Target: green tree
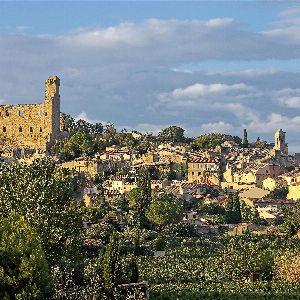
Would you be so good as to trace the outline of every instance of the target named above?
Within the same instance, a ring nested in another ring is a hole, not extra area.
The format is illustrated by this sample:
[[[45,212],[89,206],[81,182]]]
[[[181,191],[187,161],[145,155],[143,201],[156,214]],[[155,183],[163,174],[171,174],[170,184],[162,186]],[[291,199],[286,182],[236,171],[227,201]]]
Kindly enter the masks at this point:
[[[286,199],[286,198],[288,194],[288,187],[276,187],[273,191],[269,192],[271,193],[267,195],[266,198],[277,199]]]
[[[137,258],[133,255],[132,255],[122,262],[123,265],[122,268],[123,277],[122,282],[127,283],[137,283],[139,279],[139,271],[138,267]]]
[[[70,171],[58,167],[49,159],[35,160],[31,165],[15,164],[2,164],[0,167],[0,218],[8,217],[12,212],[16,212],[24,217],[31,227],[35,230],[42,240],[42,245],[47,259],[50,264],[56,263],[64,256],[73,258],[79,253],[82,242],[82,236],[83,232],[82,223],[82,217],[78,202],[74,200],[74,192],[77,186],[75,178]]]
[[[199,234],[196,229],[194,225],[187,223],[179,222],[181,223],[166,225],[162,232],[165,235],[171,235],[177,237],[199,237]]]
[[[76,128],[76,123],[74,118],[67,114],[63,113],[61,114],[62,126],[63,124],[62,129],[64,131],[73,132]]]
[[[136,221],[139,226],[142,226],[145,221],[145,212],[149,206],[151,201],[151,183],[149,170],[146,168],[141,168],[138,172],[136,180],[137,182],[137,188],[136,188],[129,192],[129,205],[136,215]]]
[[[43,251],[41,242],[38,236],[25,220],[25,218],[17,214],[13,213],[9,216],[1,220],[0,227],[0,298],[4,300],[17,299],[43,299],[49,288],[49,275],[47,262]]]
[[[217,146],[222,144],[229,136],[224,135],[226,134],[216,133],[211,133],[207,134],[203,134],[196,138],[192,146],[195,150],[201,149],[205,149],[214,148]]]
[[[75,133],[75,134],[71,136],[66,146],[67,149],[73,157],[77,157],[83,155],[88,155],[92,154],[93,150],[93,143],[92,136],[81,128]]]
[[[283,232],[287,234],[288,236],[292,236],[296,234],[300,229],[300,203],[296,203],[295,207],[285,208],[284,213],[284,215],[282,227]]]
[[[152,201],[149,207],[146,212],[146,217],[153,223],[159,226],[164,226],[171,223],[177,223],[181,220],[183,211],[182,207],[177,199],[171,194],[163,194]]]
[[[246,222],[253,222],[254,224],[261,225],[265,222],[264,221],[261,217],[260,219],[259,213],[256,207],[251,207],[242,202],[241,205],[240,209],[241,209],[242,220]]]
[[[159,132],[157,137],[160,141],[165,142],[173,142],[171,143],[178,142],[184,142],[185,138],[184,136],[184,132],[185,130],[177,126],[171,126],[169,127],[164,129]]]
[[[225,211],[224,207],[217,204],[212,203],[210,204],[202,205],[199,209],[201,213],[209,215],[225,215]]]
[[[96,142],[93,137],[90,133],[85,131],[83,128],[79,128],[69,136],[63,139],[58,140],[51,148],[51,152],[59,157],[64,160],[68,160],[76,158],[82,156],[88,156],[94,153],[96,146]]]
[[[247,148],[249,143],[248,140],[247,134],[247,130],[245,129],[244,129],[244,135],[242,144],[244,148]]]
[[[110,299],[115,299],[114,294],[118,281],[120,273],[120,240],[119,235],[116,231],[110,235],[109,243],[106,249],[103,259],[103,268],[104,286]]]
[[[240,202],[238,194],[230,194],[228,197],[228,201],[225,210],[225,222],[234,224],[237,223],[241,222],[242,218],[240,206]]]

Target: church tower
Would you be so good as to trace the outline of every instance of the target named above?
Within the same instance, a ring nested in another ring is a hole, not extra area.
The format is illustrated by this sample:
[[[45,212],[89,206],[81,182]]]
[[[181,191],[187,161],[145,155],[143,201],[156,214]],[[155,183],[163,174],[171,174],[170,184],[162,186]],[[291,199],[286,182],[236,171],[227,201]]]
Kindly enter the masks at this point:
[[[275,144],[274,149],[280,151],[280,153],[284,154],[288,154],[288,146],[285,141],[285,132],[282,131],[282,129],[278,129],[275,133]]]

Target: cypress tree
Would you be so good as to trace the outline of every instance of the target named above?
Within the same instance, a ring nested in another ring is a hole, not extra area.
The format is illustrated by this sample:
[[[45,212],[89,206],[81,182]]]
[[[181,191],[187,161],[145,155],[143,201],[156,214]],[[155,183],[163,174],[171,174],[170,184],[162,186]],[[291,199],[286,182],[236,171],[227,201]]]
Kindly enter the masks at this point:
[[[247,131],[248,130],[244,129],[244,135],[242,144],[244,148],[247,148],[249,143],[248,144]]]
[[[226,223],[228,223],[235,224],[241,222],[242,217],[241,212],[240,202],[239,197],[237,194],[230,194],[228,198],[228,201],[225,210],[225,219]]]
[[[118,233],[115,232],[110,235],[109,243],[106,249],[103,259],[103,268],[104,286],[107,292],[109,299],[113,300],[115,299],[114,294],[117,285],[120,272],[120,241]]]

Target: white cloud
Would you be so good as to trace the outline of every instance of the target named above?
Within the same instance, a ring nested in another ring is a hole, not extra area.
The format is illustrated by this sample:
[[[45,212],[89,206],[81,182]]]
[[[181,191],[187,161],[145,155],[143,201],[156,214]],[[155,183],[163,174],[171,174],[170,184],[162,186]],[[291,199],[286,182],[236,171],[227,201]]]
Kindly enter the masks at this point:
[[[219,132],[233,134],[234,128],[232,124],[222,121],[218,121],[220,122],[210,123],[205,123],[201,125],[201,132],[209,133],[210,132]]]
[[[289,108],[300,108],[300,98],[299,96],[297,97],[293,97],[285,99],[284,99],[282,104]]]
[[[243,122],[250,121],[258,121],[258,115],[256,111],[240,103],[234,102],[236,103],[214,103],[212,107],[213,108],[225,111],[227,111],[236,116],[239,120]]]
[[[210,94],[214,94],[227,93],[233,91],[246,91],[253,90],[253,87],[247,86],[247,85],[243,83],[239,83],[230,85],[221,83],[217,83],[205,85],[205,84],[196,83],[196,84],[189,86],[185,88],[181,88],[175,89],[172,93],[173,96],[178,97],[192,97],[192,98],[201,96],[205,96]]]
[[[51,74],[58,74],[61,79],[61,97],[62,111],[92,122],[112,121],[118,128],[125,127],[137,130],[157,132],[169,124],[182,126],[195,135],[200,131],[215,128],[234,131],[249,123],[254,132],[263,131],[268,136],[277,125],[283,127],[286,122],[291,122],[290,128],[296,138],[297,119],[294,112],[285,108],[297,108],[300,92],[297,88],[300,78],[299,74],[269,70],[247,69],[249,70],[208,73],[180,71],[175,66],[192,65],[206,60],[237,61],[242,60],[257,61],[267,59],[292,59],[300,56],[300,46],[293,39],[285,38],[287,27],[279,27],[277,33],[271,30],[266,33],[242,30],[237,20],[216,18],[211,20],[147,20],[139,23],[125,22],[114,26],[87,28],[56,36],[33,36],[28,34],[0,33],[0,97],[7,103],[28,103],[39,102],[43,96],[43,81]],[[281,121],[269,116],[273,114],[282,116]],[[118,124],[128,124],[123,127]],[[299,33],[294,31],[295,36]]]
[[[280,28],[267,31],[263,32],[264,35],[273,39],[277,39],[279,43],[288,45],[289,44],[290,46],[295,45],[299,45],[300,43],[300,28],[290,27],[286,27],[288,28]]]
[[[299,6],[296,6],[292,7],[282,10],[279,15],[285,17],[289,17],[295,15],[300,14],[300,8]]]
[[[102,125],[108,124],[109,122],[101,120],[97,120],[91,119],[88,117],[86,112],[84,111],[83,111],[77,115],[74,119],[76,120],[74,121],[82,120],[86,121],[86,122],[94,124],[97,123],[102,123]]]
[[[206,22],[205,23],[206,26],[213,27],[221,27],[230,25],[238,23],[234,19],[230,18],[213,18],[215,19],[211,19]]]
[[[285,131],[287,131],[291,133],[297,133],[299,132],[300,120],[300,116],[290,117],[281,114],[275,113],[271,113],[271,114],[267,116],[266,120],[261,120],[258,122],[252,122],[247,125],[249,129],[255,132],[260,133],[274,133],[277,129],[281,128]]]

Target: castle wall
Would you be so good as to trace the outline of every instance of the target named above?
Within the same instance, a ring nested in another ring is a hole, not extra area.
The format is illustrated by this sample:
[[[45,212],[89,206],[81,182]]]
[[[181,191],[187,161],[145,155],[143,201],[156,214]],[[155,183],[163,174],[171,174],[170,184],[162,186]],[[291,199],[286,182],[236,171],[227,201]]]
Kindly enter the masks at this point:
[[[5,148],[36,149],[47,150],[54,141],[59,137],[60,131],[60,113],[59,78],[55,76],[50,76],[45,83],[45,99],[43,103],[33,104],[5,105],[0,105],[0,135],[5,153]]]

